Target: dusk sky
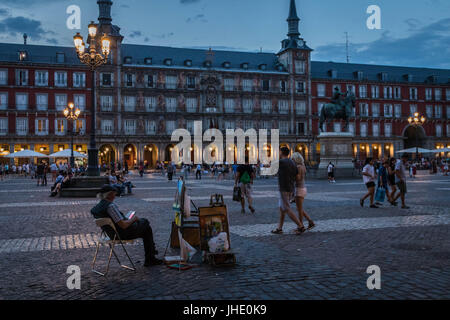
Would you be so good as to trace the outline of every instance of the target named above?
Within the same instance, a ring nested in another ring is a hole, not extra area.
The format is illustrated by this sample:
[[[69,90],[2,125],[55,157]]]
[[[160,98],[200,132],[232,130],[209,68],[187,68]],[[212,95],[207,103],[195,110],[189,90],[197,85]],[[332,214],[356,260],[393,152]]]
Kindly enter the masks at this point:
[[[450,68],[450,0],[340,0],[296,0],[300,20],[300,31],[309,46],[314,49],[312,60],[342,62],[346,61],[345,42],[345,32],[349,33],[351,62],[424,67]],[[249,51],[279,52],[281,40],[286,37],[287,29],[286,19],[289,11],[289,0],[113,0],[113,23],[120,27],[126,43],[186,47]],[[29,36],[28,43],[53,45],[72,46],[72,36],[78,31],[86,35],[88,21],[98,19],[98,8],[95,0],[0,0],[0,42],[22,43],[24,31]],[[69,30],[66,26],[66,8],[73,3],[81,8],[82,30]],[[366,10],[369,5],[378,5],[381,9],[382,30],[369,30],[366,26],[367,15]]]

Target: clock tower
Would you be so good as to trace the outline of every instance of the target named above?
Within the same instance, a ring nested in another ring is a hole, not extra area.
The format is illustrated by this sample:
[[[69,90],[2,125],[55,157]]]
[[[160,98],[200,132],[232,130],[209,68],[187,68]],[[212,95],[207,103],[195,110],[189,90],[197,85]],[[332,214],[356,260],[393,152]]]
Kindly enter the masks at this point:
[[[284,67],[289,74],[290,110],[292,115],[291,119],[290,134],[296,136],[297,142],[303,142],[310,143],[310,141],[306,141],[307,137],[310,136],[312,124],[311,119],[311,79],[310,72],[311,60],[310,58],[312,49],[307,46],[305,40],[300,37],[299,26],[300,19],[298,18],[295,0],[290,0],[290,4],[289,15],[287,19],[288,27],[287,39],[282,41],[282,47],[278,54],[278,60]]]

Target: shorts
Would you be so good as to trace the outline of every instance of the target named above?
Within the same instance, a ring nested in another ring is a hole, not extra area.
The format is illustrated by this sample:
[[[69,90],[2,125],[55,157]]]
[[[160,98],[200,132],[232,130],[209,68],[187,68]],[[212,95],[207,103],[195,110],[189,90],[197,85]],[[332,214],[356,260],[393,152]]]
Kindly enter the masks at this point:
[[[288,192],[280,191],[279,206],[280,210],[284,212],[285,211],[287,211],[290,206],[290,200],[292,193],[293,192]]]
[[[407,193],[407,189],[406,182],[404,181],[400,181],[396,183],[397,186],[400,192],[400,193],[405,194]]]
[[[307,198],[306,197],[307,193],[307,189],[305,187],[303,188],[296,188],[295,191],[295,197]]]
[[[239,186],[241,189],[241,196],[244,197],[244,196],[247,197],[248,200],[252,200],[252,188],[250,183],[247,184],[241,183],[240,182]]]
[[[366,183],[366,187],[369,188],[367,189],[375,187],[375,182],[371,181],[371,182]]]
[[[328,172],[328,177],[333,178],[334,178],[334,173],[332,172]]]
[[[37,177],[39,179],[43,179],[44,175],[45,174],[38,174]]]

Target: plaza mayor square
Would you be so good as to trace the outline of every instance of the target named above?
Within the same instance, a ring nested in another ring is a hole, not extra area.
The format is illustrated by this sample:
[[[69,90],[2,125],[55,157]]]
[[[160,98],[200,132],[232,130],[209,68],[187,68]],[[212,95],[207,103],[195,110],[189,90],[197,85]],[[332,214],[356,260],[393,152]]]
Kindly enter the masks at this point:
[[[0,11],[0,304],[28,300],[145,300],[142,306],[168,313],[166,319],[224,318],[283,319],[280,309],[311,309],[305,300],[446,300],[450,298],[450,7],[449,1],[379,1],[245,0],[132,0],[66,0],[21,1],[1,0]]]

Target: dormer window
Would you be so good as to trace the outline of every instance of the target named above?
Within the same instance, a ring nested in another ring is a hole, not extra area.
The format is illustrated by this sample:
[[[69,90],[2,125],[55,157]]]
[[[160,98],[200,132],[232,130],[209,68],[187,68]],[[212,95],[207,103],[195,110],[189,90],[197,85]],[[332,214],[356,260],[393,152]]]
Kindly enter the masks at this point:
[[[222,66],[225,68],[227,68],[227,69],[231,67],[231,66],[230,62],[224,62]]]
[[[56,62],[59,63],[64,63],[65,61],[65,54],[63,53],[57,53],[56,56]]]
[[[413,80],[413,75],[411,74],[408,74],[404,75],[404,77],[408,82],[412,82]]]
[[[172,64],[172,59],[168,58],[164,60],[164,64],[168,66],[171,66]]]
[[[152,58],[147,57],[147,58],[144,59],[144,64],[149,65],[153,64],[152,63]]]
[[[438,77],[434,75],[432,75],[428,77],[428,81],[431,83],[437,83]]]
[[[132,60],[132,57],[125,57],[124,59],[124,63],[127,64],[131,64]]]
[[[330,74],[331,78],[336,79],[338,74],[337,70],[333,70],[335,69],[329,71],[329,76]]]
[[[387,81],[388,79],[388,73],[384,72],[383,72],[379,74],[379,77],[381,81]]]
[[[259,67],[260,70],[266,70],[267,68],[267,64],[260,64]]]
[[[361,71],[357,71],[355,74],[357,79],[359,80],[363,80],[364,73]]]
[[[210,68],[212,65],[211,61],[208,60],[204,62],[204,66],[208,68]]]
[[[277,69],[279,71],[284,71],[284,66],[282,64],[278,64]]]
[[[248,63],[242,63],[241,66],[242,69],[248,69],[249,65]]]
[[[188,67],[191,67],[192,65],[192,60],[185,60],[184,65]]]
[[[27,55],[28,56],[26,51],[19,51],[18,53],[18,57],[19,61],[25,61],[27,59]]]

